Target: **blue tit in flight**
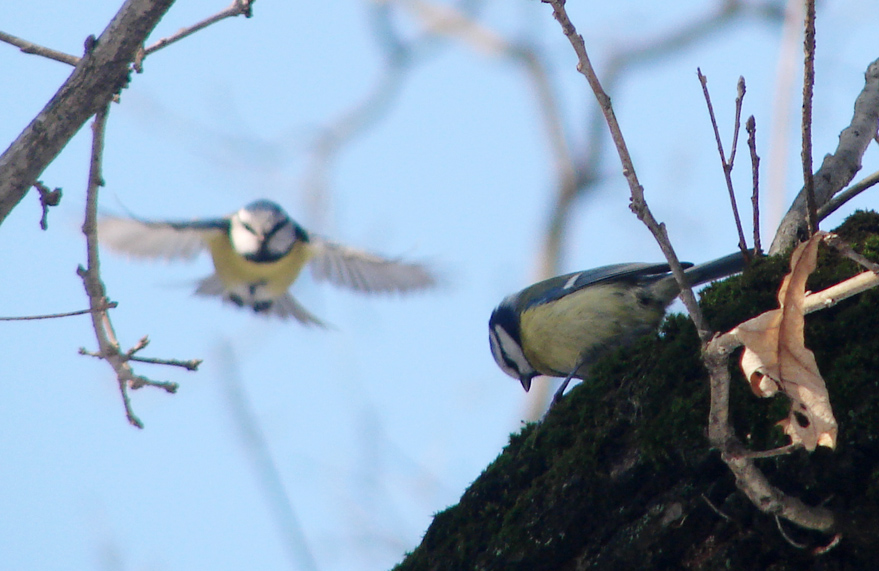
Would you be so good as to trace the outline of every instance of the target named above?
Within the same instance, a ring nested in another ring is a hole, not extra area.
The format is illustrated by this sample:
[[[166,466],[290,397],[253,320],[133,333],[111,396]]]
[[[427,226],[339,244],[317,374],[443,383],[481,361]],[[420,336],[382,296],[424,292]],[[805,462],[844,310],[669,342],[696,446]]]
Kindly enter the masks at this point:
[[[606,266],[547,279],[506,297],[492,313],[489,322],[489,338],[492,355],[500,368],[508,375],[520,381],[525,391],[529,390],[533,377],[540,375],[566,378],[556,395],[558,400],[572,378],[584,379],[590,365],[607,352],[657,328],[667,308],[681,291],[667,264],[625,263]],[[700,265],[684,264],[685,273],[692,287],[739,272],[743,269],[746,262],[743,253],[737,253]]]
[[[186,222],[163,221],[158,222],[111,216],[102,217],[98,223],[98,242],[114,251],[138,258],[193,259],[206,248],[212,257],[215,273],[199,282],[195,294],[219,297],[238,306],[251,308],[257,314],[293,318],[306,325],[325,325],[296,301],[288,290],[307,263],[316,281],[325,281],[363,293],[384,292],[404,292],[432,287],[438,282],[431,270],[424,265],[385,258],[323,239],[308,232],[291,219],[280,206],[270,200],[256,200],[228,217]]]

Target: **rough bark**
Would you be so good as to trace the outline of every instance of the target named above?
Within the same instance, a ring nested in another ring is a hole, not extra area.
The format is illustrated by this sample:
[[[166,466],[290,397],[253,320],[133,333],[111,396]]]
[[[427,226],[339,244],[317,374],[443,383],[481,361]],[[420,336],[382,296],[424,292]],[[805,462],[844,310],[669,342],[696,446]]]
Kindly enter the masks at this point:
[[[0,225],[23,197],[45,169],[91,116],[108,103],[129,82],[131,65],[138,51],[161,18],[171,6],[174,0],[127,0],[99,38],[86,40],[86,52],[70,76],[43,109],[0,157]]]

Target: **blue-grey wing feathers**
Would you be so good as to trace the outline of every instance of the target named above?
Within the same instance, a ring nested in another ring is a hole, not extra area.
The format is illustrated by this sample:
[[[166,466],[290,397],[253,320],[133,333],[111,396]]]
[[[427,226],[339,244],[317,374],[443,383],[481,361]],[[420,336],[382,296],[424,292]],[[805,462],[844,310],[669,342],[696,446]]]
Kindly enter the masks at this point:
[[[670,270],[668,264],[660,263],[624,263],[605,266],[555,277],[536,284],[531,288],[535,296],[528,300],[528,305],[540,304],[553,301],[586,287],[607,283],[622,282],[638,283],[642,281],[645,285],[658,280],[668,275]],[[685,262],[684,267],[693,266]],[[533,290],[536,286],[537,291]]]
[[[158,258],[167,260],[180,259],[189,260],[195,258],[207,245],[207,240],[216,233],[227,231],[228,223],[226,219],[186,222],[153,222],[121,217],[105,216],[98,221],[98,237],[101,244],[117,252],[140,258]]]
[[[336,285],[367,293],[382,292],[403,292],[428,288],[437,284],[437,278],[426,265],[385,258],[373,254],[316,237],[312,237],[312,245],[314,256],[309,263],[313,277],[318,281],[328,281]]]

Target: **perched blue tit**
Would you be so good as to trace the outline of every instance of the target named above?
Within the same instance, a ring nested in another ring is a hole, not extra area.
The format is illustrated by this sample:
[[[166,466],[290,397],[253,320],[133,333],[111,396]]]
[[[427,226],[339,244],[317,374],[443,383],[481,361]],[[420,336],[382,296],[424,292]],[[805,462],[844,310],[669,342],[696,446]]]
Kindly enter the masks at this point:
[[[657,328],[670,304],[679,294],[680,290],[667,264],[626,263],[606,266],[547,279],[505,298],[493,312],[489,321],[489,337],[492,354],[499,367],[510,376],[520,381],[525,391],[529,390],[533,377],[540,375],[564,377],[565,381],[556,394],[557,399],[572,378],[584,379],[590,365],[603,354]],[[694,286],[739,272],[744,268],[745,258],[740,252],[701,265],[683,264],[690,284]]]
[[[324,325],[287,292],[306,264],[310,266],[313,278],[360,292],[403,292],[433,287],[437,280],[433,273],[424,265],[385,258],[326,240],[310,234],[290,218],[280,206],[268,200],[256,200],[228,217],[186,222],[158,222],[107,216],[98,221],[98,242],[112,250],[138,258],[193,259],[204,249],[209,250],[215,270],[214,274],[200,281],[196,290],[197,295],[217,296],[238,306],[252,308],[256,314],[295,319],[306,325]]]

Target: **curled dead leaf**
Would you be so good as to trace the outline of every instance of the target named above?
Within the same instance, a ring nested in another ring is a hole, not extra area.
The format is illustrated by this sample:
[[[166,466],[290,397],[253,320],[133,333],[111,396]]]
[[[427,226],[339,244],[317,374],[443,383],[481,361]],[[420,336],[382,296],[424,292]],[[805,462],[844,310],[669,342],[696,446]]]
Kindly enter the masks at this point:
[[[784,279],[778,293],[780,309],[769,311],[738,326],[733,331],[745,346],[741,364],[753,392],[759,397],[769,397],[782,390],[791,400],[790,416],[778,423],[795,444],[801,444],[810,451],[819,446],[836,447],[837,424],[833,415],[825,383],[818,370],[814,355],[804,344],[804,305],[806,280],[816,267],[818,245],[825,234],[820,232],[794,250],[791,261],[791,271]]]

